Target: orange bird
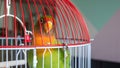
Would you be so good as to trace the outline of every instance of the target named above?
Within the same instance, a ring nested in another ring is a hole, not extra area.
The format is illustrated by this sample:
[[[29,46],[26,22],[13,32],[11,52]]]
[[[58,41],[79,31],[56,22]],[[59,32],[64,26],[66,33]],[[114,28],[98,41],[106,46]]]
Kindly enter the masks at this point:
[[[55,25],[56,23],[55,19],[51,16],[44,16],[38,19],[39,22],[35,23],[34,34],[34,41],[35,39],[34,45],[38,46],[42,46],[51,45],[49,46],[53,45],[62,44],[56,39],[55,34]],[[59,65],[59,68],[64,68],[64,58],[65,56],[64,51],[61,47],[61,49],[59,49],[59,53],[58,54],[58,49],[48,48],[44,48],[46,49],[37,49],[37,58],[38,62],[37,64],[37,68],[58,68]],[[33,67],[33,53],[34,52],[30,51],[28,53],[28,63],[30,67]],[[70,58],[68,57],[66,57],[66,68],[70,68],[70,64],[69,61],[70,63]],[[68,50],[67,53],[69,56]]]

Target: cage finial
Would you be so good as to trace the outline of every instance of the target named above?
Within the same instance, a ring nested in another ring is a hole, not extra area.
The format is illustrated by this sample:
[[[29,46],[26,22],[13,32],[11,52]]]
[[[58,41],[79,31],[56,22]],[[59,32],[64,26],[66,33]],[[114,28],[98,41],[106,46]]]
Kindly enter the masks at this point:
[[[7,13],[9,16],[10,12],[10,8],[11,0],[7,0],[6,3],[7,9]]]

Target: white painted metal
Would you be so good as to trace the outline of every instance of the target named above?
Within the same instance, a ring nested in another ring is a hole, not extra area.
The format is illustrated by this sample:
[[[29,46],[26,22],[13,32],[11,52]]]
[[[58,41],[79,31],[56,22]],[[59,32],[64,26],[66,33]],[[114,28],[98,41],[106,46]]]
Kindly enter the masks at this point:
[[[2,55],[3,57],[1,58],[0,59],[2,59],[2,60],[1,62],[0,60],[0,65],[3,64],[1,65],[5,65],[4,66],[0,66],[0,67],[8,66],[6,67],[15,66],[17,67],[15,68],[19,67],[17,65],[21,66],[19,65],[25,65],[26,68],[27,68],[27,64],[26,66],[27,60],[27,52],[25,52],[32,49],[34,51],[33,54],[34,52],[33,60],[34,58],[33,63],[34,68],[36,68],[37,62],[36,49],[43,49],[44,47],[39,48],[41,47],[38,48],[12,48],[14,49],[10,48],[0,48],[0,51],[3,51]],[[70,51],[70,57],[71,61],[70,59],[71,68],[91,68],[91,45],[89,44],[87,44],[83,46],[73,47],[68,47]],[[12,59],[8,61],[8,60],[3,60],[4,59],[5,59],[5,56],[4,56],[5,54],[7,55],[9,54],[6,54],[7,52],[4,51],[8,50],[9,51],[10,50],[14,52],[14,50],[18,51],[16,53],[17,58],[16,56],[16,60],[12,60],[15,58],[12,58]],[[19,59],[18,61],[18,56],[19,56],[21,51],[22,52],[24,53],[24,59]],[[54,47],[53,48],[57,48],[58,50],[58,56],[60,56],[59,52],[59,48],[62,48],[62,46],[60,47]],[[52,48],[52,47],[46,47],[46,49]],[[59,61],[58,63],[58,68],[59,68]],[[51,68],[52,68],[52,64],[51,63]],[[50,54],[52,55],[52,51]],[[24,62],[22,61],[20,60],[24,60]],[[13,62],[13,64],[10,63]],[[50,60],[52,63],[51,59]],[[59,58],[58,61],[60,60]],[[65,58],[64,60],[66,60]],[[44,56],[43,57],[44,59]],[[52,59],[52,56],[51,57]]]

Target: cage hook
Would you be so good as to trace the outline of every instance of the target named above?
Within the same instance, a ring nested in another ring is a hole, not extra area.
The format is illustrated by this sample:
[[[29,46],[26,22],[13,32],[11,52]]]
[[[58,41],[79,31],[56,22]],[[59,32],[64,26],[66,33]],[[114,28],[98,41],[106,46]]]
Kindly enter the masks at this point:
[[[69,55],[67,53],[68,47],[69,46],[65,43],[63,43],[64,47],[63,46],[64,50],[64,54],[65,58]]]

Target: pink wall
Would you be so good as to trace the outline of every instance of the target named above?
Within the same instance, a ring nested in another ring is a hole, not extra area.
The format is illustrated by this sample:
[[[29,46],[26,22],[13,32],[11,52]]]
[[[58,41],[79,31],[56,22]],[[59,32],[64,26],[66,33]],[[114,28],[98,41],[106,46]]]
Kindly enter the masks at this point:
[[[116,62],[120,62],[120,10],[118,10],[113,16],[107,24],[102,28],[100,32],[98,32],[98,33],[95,37],[94,41],[92,43],[92,58],[100,60],[103,60]]]

